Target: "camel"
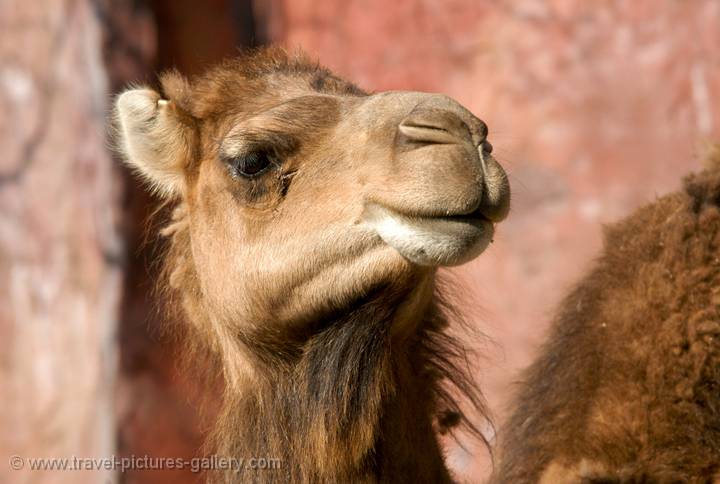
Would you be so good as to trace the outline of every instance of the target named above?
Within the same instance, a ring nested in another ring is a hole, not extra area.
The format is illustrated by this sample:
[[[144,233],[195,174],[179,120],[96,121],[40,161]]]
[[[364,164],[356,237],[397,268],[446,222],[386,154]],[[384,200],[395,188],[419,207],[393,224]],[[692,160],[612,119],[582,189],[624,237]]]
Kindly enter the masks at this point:
[[[225,390],[218,421],[208,441],[217,456],[280,459],[280,468],[209,474],[216,481],[295,482],[452,482],[436,433],[463,422],[473,428],[455,400],[460,393],[482,413],[484,401],[458,363],[463,346],[448,334],[444,307],[438,289],[437,268],[464,263],[479,255],[491,243],[496,224],[508,214],[510,191],[506,174],[492,155],[486,125],[449,96],[412,92],[367,93],[303,56],[272,48],[224,62],[191,81],[174,71],[160,76],[161,93],[144,86],[124,91],[115,101],[119,149],[129,164],[172,209],[172,220],[161,232],[169,239],[162,284],[186,317],[189,345],[208,349],[221,367]]]
[[[686,177],[683,190],[660,198],[606,230],[603,253],[591,271],[563,301],[545,343],[534,363],[523,374],[508,422],[500,429],[499,462],[490,481],[495,484],[516,483],[564,484],[585,483],[669,484],[673,483],[720,484],[720,149],[716,149],[706,171]]]

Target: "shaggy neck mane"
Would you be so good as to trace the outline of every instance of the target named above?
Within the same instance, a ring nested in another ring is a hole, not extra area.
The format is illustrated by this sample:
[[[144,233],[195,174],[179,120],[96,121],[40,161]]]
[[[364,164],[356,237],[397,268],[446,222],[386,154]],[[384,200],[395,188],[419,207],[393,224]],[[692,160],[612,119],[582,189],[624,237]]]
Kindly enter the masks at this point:
[[[407,300],[414,288],[379,287],[314,326],[313,334],[294,340],[287,334],[233,334],[235,341],[229,345],[203,308],[202,296],[191,259],[186,211],[182,204],[174,210],[172,222],[161,232],[170,239],[161,288],[169,288],[165,297],[169,308],[182,308],[184,340],[195,365],[198,351],[212,354],[224,373],[225,392],[216,424],[208,442],[208,452],[227,457],[280,459],[280,470],[242,471],[257,482],[357,482],[394,481],[451,482],[436,435],[462,424],[484,442],[482,434],[467,419],[453,396],[459,396],[482,418],[487,420],[484,402],[468,374],[466,351],[457,340],[445,332],[448,323],[443,315],[448,309],[436,292],[417,313],[414,332],[397,345],[391,330],[399,306]],[[259,369],[250,383],[228,377],[228,368],[245,364]],[[211,480],[237,481],[238,474],[210,475]]]

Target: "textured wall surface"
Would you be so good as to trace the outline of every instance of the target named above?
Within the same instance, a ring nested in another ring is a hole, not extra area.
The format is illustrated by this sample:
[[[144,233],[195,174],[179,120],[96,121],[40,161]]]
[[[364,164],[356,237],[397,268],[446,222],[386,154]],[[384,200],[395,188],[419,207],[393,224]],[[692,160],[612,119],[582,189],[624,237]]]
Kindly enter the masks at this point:
[[[560,298],[588,266],[601,244],[601,225],[623,216],[639,205],[678,187],[681,175],[696,168],[705,143],[720,136],[720,2],[709,0],[686,2],[671,0],[606,1],[534,0],[503,1],[479,0],[430,0],[390,3],[379,0],[347,2],[331,0],[279,0],[271,33],[289,47],[301,46],[343,75],[372,90],[411,89],[443,92],[461,101],[488,123],[496,155],[509,172],[515,196],[511,216],[500,228],[493,247],[477,260],[455,271],[470,285],[473,298],[467,313],[497,344],[482,348],[486,357],[476,363],[477,376],[500,422],[516,371],[529,363]],[[479,448],[470,456],[455,446],[450,456],[457,470],[476,481],[487,472],[487,458]]]
[[[57,472],[51,474],[28,470],[30,457],[106,457],[114,452],[115,432],[112,404],[117,354],[115,336],[121,277],[122,244],[117,227],[118,181],[106,148],[105,123],[108,89],[101,51],[101,25],[89,1],[36,0],[0,2],[0,143],[3,152],[0,158],[0,393],[4,398],[0,410],[0,482],[99,483],[111,478],[109,471]],[[8,461],[10,454],[25,458],[25,470],[12,471]]]

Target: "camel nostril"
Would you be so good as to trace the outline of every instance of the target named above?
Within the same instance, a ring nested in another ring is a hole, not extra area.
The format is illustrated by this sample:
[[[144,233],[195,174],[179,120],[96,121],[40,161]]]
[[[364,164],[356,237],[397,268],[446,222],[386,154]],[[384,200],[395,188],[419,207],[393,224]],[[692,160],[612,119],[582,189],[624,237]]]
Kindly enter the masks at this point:
[[[493,147],[491,143],[486,140],[481,143],[481,148],[484,153],[488,154],[492,153],[493,149]]]
[[[422,108],[413,110],[401,123],[398,128],[404,140],[412,143],[433,144],[456,144],[471,139],[470,131],[467,124],[455,113],[446,109],[432,108]]]
[[[414,144],[452,144],[457,143],[458,139],[454,134],[443,128],[438,126],[404,123],[399,126],[399,132],[403,135],[402,140]]]

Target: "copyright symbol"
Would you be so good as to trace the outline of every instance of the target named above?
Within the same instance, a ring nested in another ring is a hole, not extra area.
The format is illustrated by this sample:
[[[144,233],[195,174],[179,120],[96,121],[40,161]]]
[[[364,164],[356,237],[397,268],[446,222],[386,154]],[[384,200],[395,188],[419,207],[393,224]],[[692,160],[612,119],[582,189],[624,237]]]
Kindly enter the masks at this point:
[[[12,470],[21,470],[24,466],[24,460],[21,456],[15,455],[14,455],[10,457],[9,462],[10,466]]]

